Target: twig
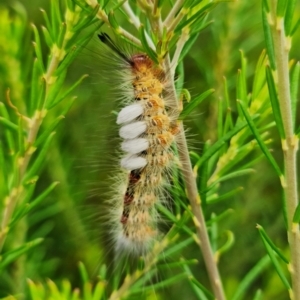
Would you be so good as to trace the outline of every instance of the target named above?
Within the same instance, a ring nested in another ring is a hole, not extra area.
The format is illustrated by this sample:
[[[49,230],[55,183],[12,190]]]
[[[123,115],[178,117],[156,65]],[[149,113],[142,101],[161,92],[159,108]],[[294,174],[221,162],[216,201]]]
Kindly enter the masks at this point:
[[[128,21],[133,24],[136,28],[139,28],[141,24],[140,20],[139,19],[134,13],[131,8],[127,0],[122,6],[128,17]]]
[[[18,164],[16,170],[17,174],[14,174],[16,179],[14,186],[10,194],[6,199],[6,205],[4,209],[3,214],[1,225],[0,238],[0,253],[3,246],[7,235],[9,231],[9,224],[16,205],[23,195],[23,182],[31,157],[35,150],[33,146],[35,141],[43,119],[47,113],[46,109],[42,108],[42,110],[36,110],[36,111],[32,119],[27,117],[23,116],[18,112],[16,107],[12,106],[13,109],[18,113],[21,118],[25,119],[28,123],[29,130],[28,131],[27,138],[25,143],[26,147],[23,157],[19,157],[17,163]],[[52,54],[51,62],[50,61],[46,72],[43,77],[46,83],[46,92],[44,100],[43,106],[45,106],[46,100],[51,86],[55,81],[52,77],[61,60],[62,60],[65,54],[65,50],[64,49],[67,42],[72,36],[72,34],[66,34],[61,48],[53,48],[56,50]],[[8,93],[9,104],[12,105]]]
[[[128,2],[126,1],[122,6],[125,11],[127,14],[129,18],[128,17],[129,22],[130,22],[138,29],[140,28],[141,24],[140,20],[136,16],[132,10]],[[146,38],[149,46],[153,49],[155,49],[155,46],[152,40],[148,34],[149,33],[145,32]]]
[[[188,9],[182,9],[178,14],[172,21],[170,25],[167,28],[166,26],[168,33],[169,31],[169,33],[173,31],[183,18],[187,13],[188,11]]]
[[[176,67],[178,64],[180,56],[181,53],[185,44],[189,38],[189,30],[188,28],[184,28],[182,31],[182,33],[178,41],[177,41],[175,53],[174,53],[171,64],[171,70],[172,78],[174,78],[174,75]]]
[[[276,16],[277,0],[271,0],[271,11],[273,22],[270,26],[271,26],[275,52],[275,56],[278,80],[278,93],[280,109],[285,133],[285,140],[282,141],[282,146],[284,155],[285,177],[283,188],[285,196],[287,212],[288,230],[288,238],[291,254],[291,260],[289,268],[292,280],[292,289],[290,297],[294,300],[300,300],[300,239],[299,224],[293,223],[293,217],[299,202],[297,188],[297,161],[298,139],[294,134],[290,93],[289,70],[288,62],[289,56],[289,44],[285,36],[284,27],[284,19]]]
[[[140,40],[135,37],[127,31],[121,27],[120,26],[114,31],[119,34],[123,36],[127,39],[140,46],[141,46],[141,44]],[[99,19],[103,21],[109,26],[111,27],[108,17],[104,10],[103,11],[100,7],[97,12],[96,17]],[[98,2],[95,0],[86,0],[87,4],[91,6],[92,8],[96,8],[98,6]]]
[[[35,140],[36,136],[42,120],[40,112],[37,112],[34,117],[32,121],[32,125],[29,131],[27,141],[28,146],[26,152],[24,153],[24,157],[18,159],[18,180],[16,183],[16,187],[12,189],[10,195],[6,198],[5,203],[6,201],[6,207],[4,208],[2,222],[1,221],[0,242],[0,253],[3,246],[7,235],[9,231],[8,227],[13,213],[17,203],[21,197],[23,190],[22,182],[29,163],[31,157],[34,151],[32,149],[32,145]]]
[[[176,14],[184,3],[184,0],[178,0],[173,7],[167,17],[163,23],[163,26],[167,28],[170,27],[171,23],[171,21],[172,23]]]
[[[191,205],[192,211],[194,215],[193,219],[196,229],[205,264],[213,291],[214,294],[217,300],[225,300],[222,284],[218,270],[217,265],[210,243],[204,217],[201,206],[201,200],[198,191],[189,155],[183,124],[181,122],[179,130],[179,136],[177,142],[179,157],[182,167],[182,171],[183,177],[187,191],[187,195]],[[164,67],[168,81],[172,84],[170,90],[173,108],[178,109],[178,103],[174,81],[174,74],[171,68],[176,68],[176,63],[171,67],[169,54],[167,54],[164,61]],[[179,56],[184,45],[183,40],[182,40],[177,49],[176,57]],[[163,24],[160,17],[157,21],[160,34],[163,30]],[[181,5],[179,0],[176,5]]]
[[[197,232],[198,237],[200,241],[200,246],[212,288],[215,296],[217,300],[224,300],[225,296],[223,290],[222,284],[217,265],[210,243],[204,217],[201,206],[201,200],[197,189],[196,180],[193,174],[192,166],[190,160],[184,129],[182,122],[180,125],[180,130],[177,142],[180,161],[182,165],[182,172],[187,192],[187,195],[191,205],[192,211],[194,215],[193,219]],[[165,70],[168,70],[167,75],[172,85],[171,93],[174,104],[172,105],[177,106],[177,99],[174,81],[172,77],[169,56],[167,56],[165,60]]]

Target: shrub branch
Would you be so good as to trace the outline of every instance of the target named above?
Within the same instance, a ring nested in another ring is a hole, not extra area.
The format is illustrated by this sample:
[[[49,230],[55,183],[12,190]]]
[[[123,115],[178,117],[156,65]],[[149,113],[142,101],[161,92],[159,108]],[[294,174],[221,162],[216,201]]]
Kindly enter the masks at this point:
[[[290,246],[291,256],[291,260],[289,268],[292,280],[293,291],[290,292],[291,299],[300,300],[300,238],[299,225],[293,222],[293,217],[296,209],[299,202],[297,188],[297,161],[298,139],[294,133],[292,117],[292,112],[290,92],[289,69],[288,65],[289,55],[289,44],[285,36],[284,27],[284,19],[276,16],[277,0],[271,0],[271,6],[272,22],[271,26],[275,52],[275,58],[277,71],[278,87],[278,95],[280,108],[285,134],[285,138],[282,142],[282,146],[284,157],[285,179],[282,184],[286,203],[288,227],[288,241]]]
[[[215,258],[211,246],[201,205],[201,199],[199,194],[190,159],[183,124],[184,123],[180,123],[180,130],[177,142],[179,157],[181,164],[183,177],[185,184],[188,198],[190,202],[193,214],[193,221],[195,225],[198,237],[200,242],[200,246],[210,281],[214,294],[217,300],[224,300],[225,297],[220,276]],[[177,97],[173,79],[172,77],[169,57],[167,57],[165,61],[165,69],[168,70],[167,75],[172,85],[171,93],[175,103],[177,106]]]

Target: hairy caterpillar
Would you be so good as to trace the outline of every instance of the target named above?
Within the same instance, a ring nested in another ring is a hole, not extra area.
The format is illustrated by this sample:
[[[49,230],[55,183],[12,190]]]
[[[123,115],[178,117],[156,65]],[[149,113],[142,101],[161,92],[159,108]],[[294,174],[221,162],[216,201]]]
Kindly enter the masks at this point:
[[[156,203],[162,199],[164,187],[166,180],[164,175],[170,166],[173,159],[173,155],[170,147],[173,142],[178,129],[176,121],[176,114],[166,103],[168,83],[163,69],[155,64],[147,55],[142,53],[131,55],[124,54],[108,36],[102,33],[97,37],[113,51],[115,55],[111,58],[118,61],[118,73],[121,77],[119,89],[122,97],[126,104],[118,114],[116,123],[120,126],[119,134],[122,139],[121,149],[125,154],[119,163],[125,173],[124,182],[120,183],[122,187],[113,206],[112,232],[116,250],[137,254],[144,254],[150,249],[158,234],[157,223]]]

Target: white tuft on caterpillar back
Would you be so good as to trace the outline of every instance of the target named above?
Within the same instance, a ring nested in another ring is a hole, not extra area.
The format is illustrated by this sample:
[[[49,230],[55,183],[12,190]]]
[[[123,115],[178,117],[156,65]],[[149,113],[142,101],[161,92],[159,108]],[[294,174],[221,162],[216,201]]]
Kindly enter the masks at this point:
[[[134,120],[142,114],[144,110],[143,109],[142,105],[137,103],[138,104],[135,104],[129,105],[123,108],[119,113],[117,119],[117,124],[119,125],[125,123],[130,122]]]

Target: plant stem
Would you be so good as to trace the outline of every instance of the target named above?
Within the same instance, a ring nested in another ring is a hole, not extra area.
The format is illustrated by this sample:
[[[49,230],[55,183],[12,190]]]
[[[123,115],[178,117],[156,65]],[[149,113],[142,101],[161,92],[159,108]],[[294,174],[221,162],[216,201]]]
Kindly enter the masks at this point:
[[[200,243],[200,246],[214,295],[217,300],[224,300],[225,298],[221,280],[214,255],[211,247],[204,216],[202,211],[200,195],[199,195],[195,178],[190,160],[184,129],[182,122],[179,129],[180,130],[177,142],[179,156],[181,164],[183,177],[185,184],[188,198],[190,202],[193,214],[194,214],[193,221],[195,225]],[[172,85],[172,89],[170,92],[174,101],[173,105],[177,107],[177,99],[174,81],[172,77],[169,57],[167,56],[165,60],[165,70],[167,70],[167,76]]]
[[[175,70],[177,66],[181,53],[186,42],[188,41],[189,37],[189,28],[184,28],[180,37],[176,44],[176,49],[172,59],[171,66],[171,70],[172,76],[174,79]]]
[[[130,40],[134,43],[140,46],[141,44],[140,40],[139,40],[134,36],[127,31],[123,29],[123,28],[119,26],[116,30],[116,32],[120,35],[121,35]],[[96,17],[104,22],[110,27],[111,25],[109,21],[108,17],[104,10],[100,9],[102,8],[100,7],[96,15]],[[86,3],[95,9],[98,5],[98,2],[95,0],[86,0]]]
[[[3,215],[1,226],[0,237],[0,253],[3,246],[7,235],[9,231],[8,226],[17,203],[23,194],[24,188],[23,190],[22,182],[29,163],[31,157],[34,152],[32,146],[34,142],[39,128],[43,117],[41,113],[37,111],[32,121],[28,135],[27,144],[27,149],[23,157],[18,159],[18,167],[17,171],[19,175],[15,174],[18,178],[15,188],[13,188],[10,194],[7,198],[7,204],[4,210]]]
[[[125,2],[122,6],[128,17],[128,21],[134,25],[137,29],[138,30],[140,29],[141,23],[138,17],[136,17],[136,16],[132,10],[128,2]],[[148,33],[145,32],[146,38],[149,45],[152,49],[155,49],[155,46],[152,40],[148,34]]]
[[[181,8],[184,3],[184,0],[177,0],[175,4],[165,20],[163,26],[164,24],[164,27],[168,28],[171,24],[173,21],[176,14]]]
[[[193,221],[195,225],[201,249],[208,274],[215,298],[218,300],[224,300],[225,297],[220,276],[217,265],[217,262],[211,247],[206,225],[204,216],[201,205],[201,199],[199,194],[190,159],[183,124],[181,121],[178,135],[177,144],[182,170],[183,177],[185,184],[188,198],[190,202],[193,214],[194,214]],[[164,67],[168,80],[171,84],[170,94],[171,94],[173,100],[172,107],[175,111],[178,110],[178,103],[176,91],[174,83],[174,71],[178,62],[176,59],[179,59],[181,50],[183,49],[184,42],[188,37],[189,28],[184,28],[182,32],[183,37],[176,49],[175,56],[172,61],[172,66],[171,66],[169,53],[164,60]],[[181,2],[177,0],[177,4],[181,7]],[[162,24],[160,24],[160,31],[162,31]]]
[[[141,23],[139,19],[135,14],[131,8],[128,2],[124,2],[122,6],[127,15],[128,19],[128,21],[134,25],[137,29],[140,27]]]
[[[285,36],[284,27],[284,19],[276,16],[277,0],[272,0],[271,3],[272,25],[271,23],[272,33],[275,51],[275,56],[277,72],[278,85],[278,95],[280,108],[285,134],[285,140],[282,141],[282,145],[284,156],[285,179],[282,184],[286,203],[288,227],[288,241],[290,246],[291,258],[289,269],[291,275],[293,291],[290,291],[290,297],[294,300],[300,300],[300,238],[299,225],[293,222],[293,217],[296,209],[299,202],[297,188],[297,161],[298,139],[294,134],[290,93],[289,70],[288,64],[289,54],[289,44]]]
[[[193,219],[197,232],[198,237],[200,241],[200,245],[202,252],[207,271],[209,276],[210,282],[212,286],[213,292],[217,300],[225,299],[222,284],[214,254],[211,247],[203,213],[201,207],[201,201],[200,196],[198,193],[195,178],[193,174],[192,166],[190,160],[184,131],[183,124],[181,124],[180,131],[177,144],[179,150],[179,155],[182,166],[182,171],[187,191],[187,194],[191,205],[192,211],[194,215]]]
[[[6,205],[4,209],[0,230],[0,252],[1,252],[7,235],[9,231],[9,224],[15,208],[18,202],[23,198],[24,194],[23,181],[31,158],[36,149],[35,150],[34,144],[43,120],[46,115],[47,111],[44,107],[40,110],[36,110],[32,120],[18,113],[16,108],[14,108],[19,116],[20,117],[28,121],[28,132],[26,141],[23,142],[26,149],[23,156],[19,157],[16,161],[17,166],[16,166],[14,175],[15,183],[10,193],[6,199]],[[65,51],[65,46],[67,42],[72,36],[72,30],[66,32],[61,49],[57,48],[55,52],[53,53],[46,72],[43,77],[46,83],[46,93],[43,105],[46,103],[50,88],[55,82],[52,77],[60,62],[66,54]],[[73,19],[67,25],[73,26],[77,16],[73,14]]]
[[[9,231],[8,225],[17,203],[22,198],[23,194],[23,180],[29,163],[32,155],[36,149],[33,146],[40,127],[42,123],[42,121],[46,114],[46,110],[40,111],[37,110],[32,120],[29,120],[29,129],[27,137],[25,144],[27,147],[23,157],[18,158],[18,165],[17,172],[19,173],[14,175],[18,177],[15,188],[13,188],[10,194],[7,199],[7,204],[5,208],[3,213],[3,217],[1,225],[0,238],[0,253],[3,246],[7,235]],[[59,55],[53,55],[46,73],[44,74],[44,78],[46,82],[46,93],[45,100],[48,94],[51,83],[51,77],[57,67],[59,63],[60,57]],[[59,51],[63,51],[62,49]]]

